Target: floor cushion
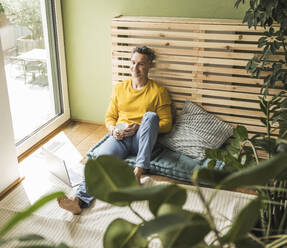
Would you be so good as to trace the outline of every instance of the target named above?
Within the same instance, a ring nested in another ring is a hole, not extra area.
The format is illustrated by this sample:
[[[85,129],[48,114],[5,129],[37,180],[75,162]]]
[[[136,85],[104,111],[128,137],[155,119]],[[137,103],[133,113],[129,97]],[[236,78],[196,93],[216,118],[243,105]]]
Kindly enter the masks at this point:
[[[173,151],[166,147],[161,144],[157,143],[153,151],[149,170],[144,170],[144,173],[166,176],[171,178],[180,180],[188,182],[191,182],[191,176],[194,170],[201,167],[207,167],[208,163],[211,160],[207,158],[203,160],[195,159],[178,152]],[[96,145],[89,150],[87,154],[87,158],[89,159],[93,158],[93,154],[96,154],[95,151],[100,145],[104,143],[106,139],[111,135],[108,134],[100,140]],[[130,166],[134,167],[135,165],[136,156],[128,156],[125,160]],[[220,161],[217,161],[216,166],[217,169],[221,169],[224,165],[224,163]]]

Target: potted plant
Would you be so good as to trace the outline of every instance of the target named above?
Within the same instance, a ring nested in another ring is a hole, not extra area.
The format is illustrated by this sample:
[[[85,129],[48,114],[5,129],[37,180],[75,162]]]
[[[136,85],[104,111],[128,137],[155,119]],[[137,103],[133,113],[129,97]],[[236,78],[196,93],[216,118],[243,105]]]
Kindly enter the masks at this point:
[[[25,52],[30,50],[34,48],[44,48],[43,33],[41,14],[41,8],[39,0],[26,0],[22,1],[10,0],[1,0],[2,11],[4,10],[5,15],[11,24],[13,24],[24,27],[29,31],[29,35],[24,36],[17,39],[17,48],[18,52]]]

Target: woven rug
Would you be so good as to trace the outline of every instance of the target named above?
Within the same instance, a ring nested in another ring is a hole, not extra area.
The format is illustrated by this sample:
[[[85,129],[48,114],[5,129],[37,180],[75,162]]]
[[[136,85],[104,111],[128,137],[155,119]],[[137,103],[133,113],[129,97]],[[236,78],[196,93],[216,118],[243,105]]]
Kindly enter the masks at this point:
[[[140,222],[139,218],[132,213],[127,207],[116,207],[96,199],[89,209],[85,210],[81,215],[75,216],[68,212],[58,207],[56,200],[51,202],[40,209],[29,218],[25,220],[9,233],[6,237],[13,237],[21,234],[36,233],[42,235],[48,240],[58,243],[62,241],[73,247],[94,248],[103,247],[102,240],[105,230],[111,221],[117,218],[123,218],[131,222],[136,223]],[[240,193],[225,191],[219,191],[211,204],[212,212],[216,220],[216,224],[219,229],[226,229],[230,225],[230,221],[235,217],[240,209],[255,196]],[[21,184],[0,202],[0,225],[2,226],[11,216],[27,207],[36,200],[29,197],[29,191],[27,185],[28,180],[24,180],[24,183]],[[192,186],[182,186],[188,189],[188,198],[184,206],[185,209],[201,212],[203,212],[202,205]],[[146,202],[134,202],[133,206],[144,218],[148,220],[152,218],[152,214],[150,213]],[[65,191],[68,195],[72,195],[75,191],[56,180],[52,188],[51,186],[47,192],[48,193],[59,190]],[[154,181],[148,177],[143,178],[144,187],[164,183]],[[214,190],[207,188],[202,188],[202,189],[207,200]],[[161,247],[159,240],[154,240],[149,246],[154,248]],[[5,247],[15,247],[16,243],[11,243]]]

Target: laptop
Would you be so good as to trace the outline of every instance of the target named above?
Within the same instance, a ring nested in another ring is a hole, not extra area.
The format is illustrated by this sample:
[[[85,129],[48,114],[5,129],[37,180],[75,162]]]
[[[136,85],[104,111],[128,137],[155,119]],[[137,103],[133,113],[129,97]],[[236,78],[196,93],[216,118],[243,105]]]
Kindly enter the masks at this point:
[[[84,165],[78,162],[74,163],[71,163],[70,161],[62,159],[53,153],[45,149],[42,149],[46,162],[46,166],[49,172],[58,178],[66,184],[71,187],[75,187],[77,186],[83,181],[84,177]]]

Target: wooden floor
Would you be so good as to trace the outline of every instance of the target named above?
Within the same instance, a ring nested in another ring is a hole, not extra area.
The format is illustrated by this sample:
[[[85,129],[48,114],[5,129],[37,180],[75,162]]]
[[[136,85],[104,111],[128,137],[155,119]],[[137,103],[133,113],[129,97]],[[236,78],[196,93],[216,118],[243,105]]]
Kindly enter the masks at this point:
[[[88,150],[93,146],[102,138],[108,133],[108,131],[104,125],[105,124],[97,124],[87,123],[76,121],[72,121],[67,125],[59,131],[63,131],[77,149],[82,155],[84,157],[85,157]],[[187,184],[187,183],[177,180],[161,176],[151,175],[150,175],[154,180],[159,181],[166,181],[170,182]]]
[[[63,128],[62,129],[62,130],[66,135],[81,154],[85,157],[86,154],[89,149],[108,133],[108,131],[104,125],[105,124],[96,124],[86,123],[75,121],[73,121]]]

